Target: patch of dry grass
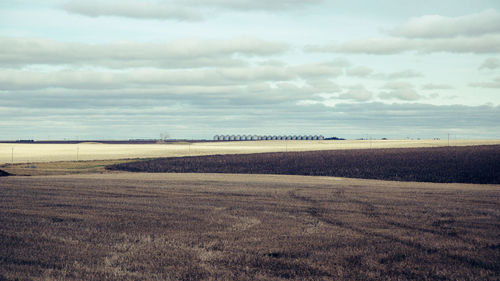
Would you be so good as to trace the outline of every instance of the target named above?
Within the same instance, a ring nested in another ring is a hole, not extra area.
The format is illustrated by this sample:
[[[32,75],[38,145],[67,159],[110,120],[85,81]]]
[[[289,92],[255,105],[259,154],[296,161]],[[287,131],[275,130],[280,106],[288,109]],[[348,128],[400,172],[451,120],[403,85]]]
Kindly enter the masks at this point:
[[[499,220],[500,190],[498,185],[476,185],[389,182],[319,177],[261,175],[189,174],[122,174],[115,174],[38,177],[2,177],[0,181],[0,280],[409,280],[494,280],[500,278],[500,224]]]
[[[91,173],[110,173],[104,168],[109,165],[122,164],[138,160],[97,160],[95,161],[69,161],[51,162],[29,163],[8,164],[0,165],[0,168],[10,174],[20,176],[29,176],[52,175],[74,174]]]

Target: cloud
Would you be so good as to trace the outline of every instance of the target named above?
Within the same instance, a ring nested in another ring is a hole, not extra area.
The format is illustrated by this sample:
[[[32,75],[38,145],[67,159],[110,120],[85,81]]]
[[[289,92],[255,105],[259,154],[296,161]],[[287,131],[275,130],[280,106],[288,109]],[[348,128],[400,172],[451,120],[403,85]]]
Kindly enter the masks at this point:
[[[144,92],[140,89],[123,94],[121,90],[102,91],[92,94],[69,91],[16,92],[16,95],[0,93],[0,127],[4,138],[13,139],[27,137],[38,139],[45,139],[49,133],[52,138],[78,137],[92,139],[112,138],[121,139],[158,137],[159,132],[169,131],[173,137],[189,138],[210,137],[217,133],[239,134],[268,133],[285,134],[306,132],[312,129],[314,134],[334,135],[339,137],[356,138],[363,137],[368,134],[381,137],[400,138],[408,136],[425,138],[446,137],[446,133],[453,132],[459,134],[458,138],[498,138],[500,126],[497,120],[500,113],[500,106],[438,106],[425,104],[405,103],[386,104],[382,103],[351,102],[347,101],[330,105],[326,102],[312,103],[293,103],[286,94],[293,87],[289,84],[280,89],[275,89],[284,95],[274,100],[265,87],[257,87],[247,92],[241,90],[233,89],[237,95],[227,95],[232,91],[230,87],[217,94],[217,89],[208,95],[200,94],[173,96],[160,92],[147,94],[148,89]],[[258,96],[256,101],[249,106],[245,103],[254,96]]]
[[[409,69],[405,70],[388,73],[377,73],[373,75],[374,78],[385,79],[389,80],[398,79],[403,79],[410,78],[421,77],[424,75],[423,74],[417,71]]]
[[[276,11],[285,10],[299,8],[310,5],[315,5],[324,1],[322,0],[276,0],[272,1],[262,0],[183,0],[178,2],[184,3],[189,6],[197,6],[213,8],[217,8],[239,10],[247,11],[248,10],[253,10]]]
[[[415,90],[411,89],[396,89],[398,90],[394,90],[380,93],[378,98],[385,99],[395,99],[405,101],[414,101],[418,100],[422,98],[422,96],[418,94]]]
[[[498,77],[497,77],[490,82],[482,82],[470,83],[469,86],[479,88],[500,88],[500,76]]]
[[[453,89],[454,87],[450,85],[446,84],[441,84],[427,83],[429,84],[424,84],[422,87],[422,89],[427,90],[438,90]]]
[[[85,65],[102,66],[114,68],[139,67],[151,67],[172,68],[241,65],[245,63],[234,57],[270,56],[284,53],[289,49],[286,43],[266,41],[251,37],[220,40],[179,39],[167,43],[140,43],[125,41],[121,41],[103,44],[89,44],[57,41],[48,39],[32,38],[8,38],[2,37],[0,41],[0,67],[12,66],[16,67],[39,64],[54,65]]]
[[[337,77],[343,74],[343,69],[338,67],[327,64],[303,64],[298,66],[292,67],[292,71],[299,76],[307,78],[330,78]]]
[[[472,53],[477,54],[500,53],[500,13],[495,10],[488,10],[480,13],[453,18],[435,15],[416,18],[411,19],[406,23],[395,28],[389,32],[390,37],[370,38],[352,40],[335,44],[323,45],[308,45],[303,48],[307,52],[339,53],[350,54],[362,54],[385,55],[398,54],[407,52],[428,53],[437,53],[441,52],[456,53]]]
[[[135,87],[151,88],[165,86],[218,86],[233,85],[244,86],[249,83],[295,81],[301,79],[307,81],[331,78],[342,73],[338,68],[316,64],[281,66],[226,67],[204,69],[189,69],[177,70],[155,69],[136,69],[125,71],[91,71],[83,70],[42,72],[38,71],[0,70],[0,90],[35,90],[51,88],[80,89],[123,89]]]
[[[383,38],[361,39],[349,41],[340,44],[320,46],[309,45],[303,49],[307,52],[339,53],[356,54],[362,54],[385,55],[398,54],[406,52],[431,53],[445,52],[452,53],[463,53],[486,54],[500,53],[500,35],[485,35],[478,37],[464,37],[440,39],[417,39],[395,38]]]
[[[496,58],[486,58],[481,65],[480,64],[479,70],[487,69],[492,70],[496,69],[500,67],[500,59]]]
[[[384,87],[381,88],[388,89],[396,90],[399,89],[409,89],[414,88],[413,84],[406,82],[389,82],[382,86]]]
[[[424,97],[417,93],[414,89],[414,85],[410,83],[406,82],[388,82],[381,88],[389,90],[379,93],[378,97],[382,99],[395,99],[405,101],[415,101]]]
[[[317,4],[322,2],[322,0],[276,0],[272,1],[256,0],[187,0],[163,1],[159,0],[155,1],[147,0],[142,1],[134,0],[124,0],[118,1],[114,0],[104,1],[91,0],[81,1],[73,0],[60,7],[67,12],[91,17],[112,16],[139,19],[173,20],[180,21],[200,21],[205,19],[207,13],[216,10],[231,10],[246,11],[250,10],[273,11],[279,11],[300,8],[305,6]]]
[[[371,75],[373,71],[371,68],[362,66],[356,66],[358,67],[349,68],[346,70],[346,74],[350,76],[361,77],[366,77]]]
[[[191,21],[200,21],[203,16],[192,9],[188,9],[177,5],[170,5],[166,3],[159,2],[143,1],[123,0],[118,2],[112,1],[92,1],[94,0],[79,1],[73,0],[63,5],[62,7],[65,11],[90,17],[109,16],[114,16],[141,19],[155,19],[168,20]]]
[[[335,83],[329,80],[329,79],[320,78],[318,79],[308,79],[307,82],[308,85],[315,89],[315,92],[321,93],[328,92],[336,92],[340,91],[341,88]]]
[[[429,15],[413,18],[407,22],[393,29],[390,34],[397,37],[416,38],[447,38],[461,36],[475,37],[486,34],[500,34],[500,13],[495,10],[487,10],[482,12],[458,17],[448,17],[437,15]]]
[[[348,90],[344,92],[337,96],[340,99],[357,101],[358,102],[365,102],[370,100],[374,97],[372,92],[367,90],[363,85],[354,85],[352,86],[347,86]]]
[[[364,39],[348,41],[340,44],[322,46],[312,45],[308,45],[303,49],[307,52],[314,52],[337,53],[357,53],[380,54],[392,54],[401,53],[412,49],[412,43],[408,40],[396,38],[374,38],[372,39]]]

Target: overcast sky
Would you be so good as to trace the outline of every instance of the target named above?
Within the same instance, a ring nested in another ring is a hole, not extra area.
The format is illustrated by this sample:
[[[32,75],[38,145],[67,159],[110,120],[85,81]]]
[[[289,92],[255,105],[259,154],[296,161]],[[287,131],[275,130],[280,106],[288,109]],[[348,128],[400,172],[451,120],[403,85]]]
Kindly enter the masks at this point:
[[[446,138],[449,132],[455,138],[500,138],[500,0],[384,0],[376,1],[354,0],[194,0],[1,0],[0,5],[0,139],[113,139],[158,138],[166,132],[172,138],[211,138],[216,134],[318,134],[348,138]]]

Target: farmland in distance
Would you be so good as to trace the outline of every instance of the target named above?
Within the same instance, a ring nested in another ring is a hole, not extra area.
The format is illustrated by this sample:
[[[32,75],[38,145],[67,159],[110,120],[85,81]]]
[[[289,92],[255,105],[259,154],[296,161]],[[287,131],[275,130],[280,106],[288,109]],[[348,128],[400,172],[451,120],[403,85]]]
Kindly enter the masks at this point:
[[[449,142],[445,140],[347,140],[337,141],[333,140],[313,141],[295,141],[245,141],[223,142],[201,142],[197,143],[187,142],[169,142],[161,144],[118,144],[91,142],[57,144],[49,143],[0,143],[0,164],[15,163],[33,163],[63,161],[84,161],[141,158],[170,157],[225,154],[241,154],[271,152],[302,151],[361,149],[392,148],[427,147],[458,146],[485,145],[500,144],[500,140],[453,140]]]

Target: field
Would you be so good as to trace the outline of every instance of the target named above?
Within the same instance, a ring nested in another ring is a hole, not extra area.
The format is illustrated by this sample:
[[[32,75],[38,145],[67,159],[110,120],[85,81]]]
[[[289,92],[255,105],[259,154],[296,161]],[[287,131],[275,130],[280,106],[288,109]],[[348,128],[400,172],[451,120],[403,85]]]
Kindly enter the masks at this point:
[[[3,164],[0,169],[19,176],[0,176],[0,280],[500,280],[500,184],[433,183],[416,181],[460,181],[498,183],[500,146],[442,147],[421,142],[417,144],[428,148],[368,149],[390,144],[381,142],[347,142],[329,151],[197,156],[209,152],[193,149],[189,157],[135,160],[131,159]],[[219,147],[220,143],[209,143],[214,151],[242,153],[252,145],[257,152],[263,144],[248,142],[245,149],[235,142]],[[409,182],[346,178],[337,176],[367,177],[367,173],[376,178],[404,180]],[[288,142],[283,151],[295,151],[304,148],[305,144]],[[157,173],[128,172],[105,169],[113,166],[135,171],[152,171]],[[166,150],[176,145],[180,152],[184,144],[154,146]],[[416,143],[395,143],[391,146],[409,147]],[[309,176],[263,174],[263,173],[293,173]],[[346,150],[356,145],[362,146],[363,150]],[[102,144],[87,144],[95,150]],[[266,143],[266,149],[279,149]],[[167,171],[180,173],[158,173]]]
[[[108,166],[107,169],[137,172],[216,173],[261,174],[278,174],[324,176],[406,181],[480,183],[500,184],[500,145],[491,145],[487,146],[476,146],[417,148],[341,150],[302,152],[290,152],[201,156],[166,158],[162,158],[145,161],[128,162]]]
[[[99,143],[71,143],[65,144],[35,143],[0,143],[0,164],[13,163],[32,163],[58,161],[77,161],[105,160],[135,158],[169,157],[203,155],[224,154],[237,154],[271,152],[298,151],[357,149],[382,148],[431,147],[448,146],[448,142],[444,140],[356,140],[351,141],[268,141],[202,142],[198,143],[182,142],[159,144],[121,144]],[[500,140],[451,140],[450,146],[481,145],[500,144]]]
[[[500,193],[498,185],[482,185],[411,183],[319,177],[258,175],[190,174],[144,174],[118,173],[41,177],[1,177],[0,234],[0,280],[147,280],[333,280],[400,280],[404,279],[435,280],[492,280],[500,278],[500,209]]]

